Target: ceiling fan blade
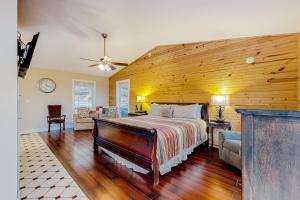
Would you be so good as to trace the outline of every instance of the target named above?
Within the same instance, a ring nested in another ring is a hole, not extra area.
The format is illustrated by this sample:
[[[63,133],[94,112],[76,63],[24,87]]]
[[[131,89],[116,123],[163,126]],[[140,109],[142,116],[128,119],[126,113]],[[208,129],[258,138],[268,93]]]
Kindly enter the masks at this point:
[[[111,65],[110,66],[111,70],[116,70],[117,68],[115,66]]]
[[[79,58],[82,60],[92,61],[95,62],[99,62],[99,60],[90,59],[84,58]]]
[[[128,64],[127,63],[113,62],[112,63],[112,64],[122,66],[128,66]]]
[[[87,66],[89,67],[94,67],[100,65],[98,64],[94,64],[92,65]]]

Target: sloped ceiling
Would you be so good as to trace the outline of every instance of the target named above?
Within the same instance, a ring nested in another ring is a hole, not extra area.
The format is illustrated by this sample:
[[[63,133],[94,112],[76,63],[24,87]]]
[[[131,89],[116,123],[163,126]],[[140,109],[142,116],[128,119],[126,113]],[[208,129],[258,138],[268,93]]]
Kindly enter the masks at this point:
[[[105,32],[109,34],[107,45],[107,54],[116,61],[130,63],[146,52],[158,45],[182,43],[261,35],[300,32],[300,0],[294,0],[214,0],[153,0],[149,1],[141,0],[19,0],[18,10],[19,30],[22,34],[23,40],[29,41],[34,33],[41,32],[34,56],[32,60],[31,67],[54,69],[104,76],[111,76],[114,72],[102,72],[96,68],[86,68],[91,62],[79,60],[80,57],[99,58],[103,56],[103,41],[99,33]]]

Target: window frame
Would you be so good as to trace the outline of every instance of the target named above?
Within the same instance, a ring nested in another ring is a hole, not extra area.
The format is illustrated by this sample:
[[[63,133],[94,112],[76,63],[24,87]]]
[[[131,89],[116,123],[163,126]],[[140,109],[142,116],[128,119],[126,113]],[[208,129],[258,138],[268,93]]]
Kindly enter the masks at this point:
[[[88,80],[76,79],[72,79],[72,109],[74,113],[76,111],[74,97],[75,93],[74,89],[76,88],[74,88],[75,84],[76,81],[81,82],[89,83],[93,83],[94,87],[93,91],[94,95],[93,99],[93,103],[92,107],[95,107],[96,105],[96,81],[92,80]]]

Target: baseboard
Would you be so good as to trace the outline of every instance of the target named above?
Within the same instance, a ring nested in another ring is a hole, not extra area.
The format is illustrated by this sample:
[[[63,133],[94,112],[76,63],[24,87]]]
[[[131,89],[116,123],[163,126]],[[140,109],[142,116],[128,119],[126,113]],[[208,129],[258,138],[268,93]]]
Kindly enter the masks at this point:
[[[20,133],[21,135],[26,134],[36,133],[40,132],[44,132],[48,131],[48,127],[44,127],[42,128],[38,128],[25,130],[21,130]],[[52,130],[54,131],[59,130],[59,126],[52,126],[51,128],[51,132]],[[66,129],[73,128],[73,123],[72,125],[70,124],[71,125],[66,125]]]
[[[23,135],[24,134],[28,134],[40,132],[47,131],[47,129],[41,128],[36,128],[38,129],[34,129],[24,130],[20,131],[20,134]]]

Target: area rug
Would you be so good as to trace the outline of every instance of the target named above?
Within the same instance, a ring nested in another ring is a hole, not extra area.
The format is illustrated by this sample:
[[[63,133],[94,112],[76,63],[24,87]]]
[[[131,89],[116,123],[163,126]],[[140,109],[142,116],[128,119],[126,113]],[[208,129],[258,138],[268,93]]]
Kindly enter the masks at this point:
[[[25,134],[20,136],[20,162],[19,175],[20,199],[34,199],[39,200],[43,199],[47,200],[54,199],[65,200],[69,199],[82,200],[89,200],[86,196],[82,191],[48,147],[40,137],[37,133],[33,134]]]

